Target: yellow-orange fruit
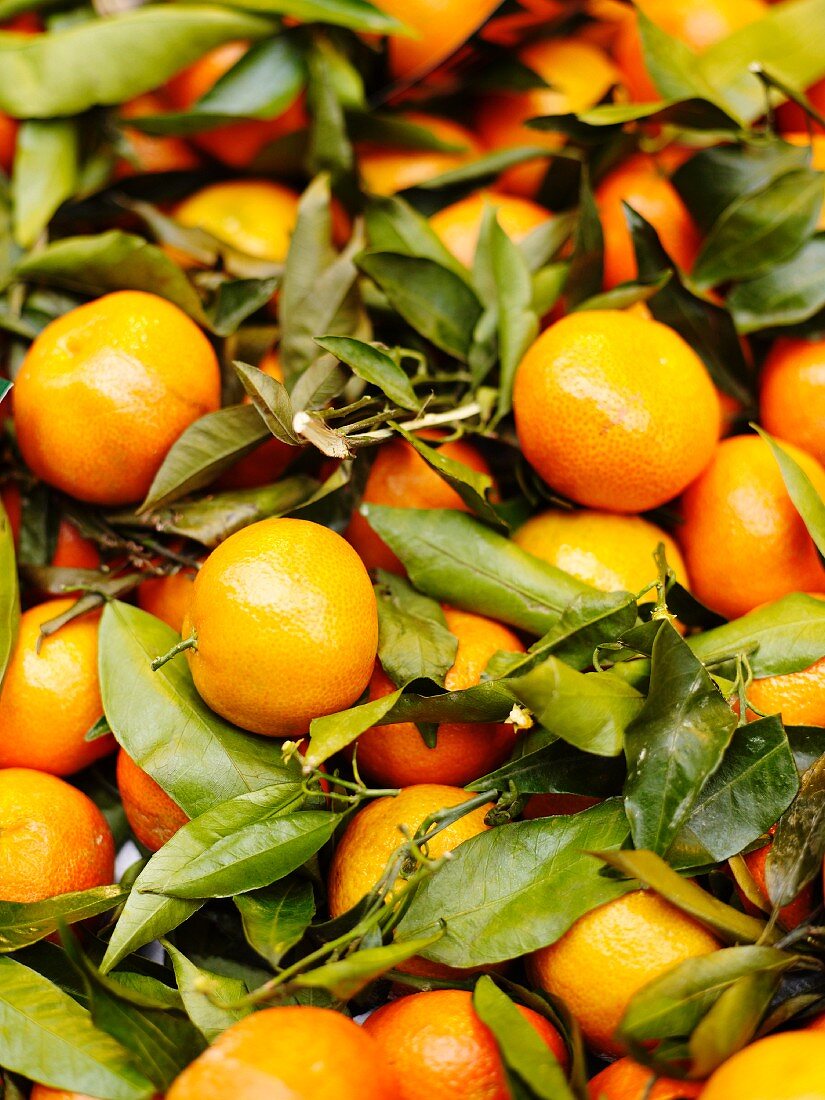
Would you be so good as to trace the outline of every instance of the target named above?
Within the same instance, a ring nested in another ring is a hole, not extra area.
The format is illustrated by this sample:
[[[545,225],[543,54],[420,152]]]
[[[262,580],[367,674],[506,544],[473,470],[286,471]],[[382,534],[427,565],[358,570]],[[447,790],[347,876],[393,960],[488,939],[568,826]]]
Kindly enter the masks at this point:
[[[500,227],[515,243],[523,240],[530,232],[550,219],[552,214],[531,200],[514,196],[478,191],[440,210],[430,218],[430,225],[446,247],[465,266],[472,267],[486,206],[492,206],[495,210]]]
[[[703,1100],[825,1100],[825,1035],[812,1029],[771,1035],[755,1042],[736,1053],[716,1070],[708,1081],[701,1095]]]
[[[825,463],[825,340],[811,340],[780,338],[775,341],[765,361],[760,381],[760,421],[768,432],[805,450],[821,463]]]

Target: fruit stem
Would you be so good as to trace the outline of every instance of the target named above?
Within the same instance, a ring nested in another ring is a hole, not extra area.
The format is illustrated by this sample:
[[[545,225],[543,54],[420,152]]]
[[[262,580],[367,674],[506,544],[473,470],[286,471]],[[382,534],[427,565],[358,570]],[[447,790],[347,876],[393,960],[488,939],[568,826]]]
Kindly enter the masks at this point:
[[[194,631],[190,636],[177,643],[168,651],[164,654],[154,659],[151,664],[152,671],[156,671],[176,656],[185,650],[197,648],[197,635]]]

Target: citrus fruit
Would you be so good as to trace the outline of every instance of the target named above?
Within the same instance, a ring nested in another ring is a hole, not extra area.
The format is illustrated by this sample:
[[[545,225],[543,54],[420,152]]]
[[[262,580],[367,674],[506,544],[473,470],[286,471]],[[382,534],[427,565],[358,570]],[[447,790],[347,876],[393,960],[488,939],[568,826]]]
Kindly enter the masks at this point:
[[[399,1081],[398,1097],[402,1100],[424,1100],[427,1096],[444,1100],[509,1100],[510,1094],[505,1071],[494,1035],[475,1013],[471,992],[456,989],[421,992],[382,1006],[365,1021],[364,1030],[375,1039]],[[556,1058],[566,1066],[567,1052],[560,1034],[548,1019],[519,1004],[518,1011],[531,1025]]]
[[[786,136],[796,132],[804,132],[809,126],[815,134],[823,134],[823,126],[807,114],[803,109],[793,101],[789,100],[775,108],[775,122],[780,133]],[[816,82],[805,90],[805,95],[813,107],[821,114],[825,108],[825,79]]]
[[[51,1088],[40,1084],[34,1086],[30,1095],[30,1100],[95,1100],[87,1094],[83,1094],[71,1091]]]
[[[549,87],[520,92],[502,92],[481,97],[476,117],[477,130],[486,147],[491,151],[526,145],[545,147],[548,151],[557,149],[564,143],[561,134],[528,128],[525,121],[534,117],[580,112],[602,100],[618,78],[617,70],[604,51],[580,38],[546,38],[532,43],[518,52],[518,59],[548,82]],[[521,164],[506,170],[498,180],[497,189],[526,197],[535,196],[546,170],[548,160],[544,159]]]
[[[513,725],[481,723],[443,723],[438,727],[435,748],[428,748],[414,723],[396,723],[372,728],[360,736],[357,743],[357,763],[362,776],[375,786],[404,787],[411,784],[432,783],[455,785],[465,784],[496,768],[506,760],[514,747],[516,735]],[[491,657],[499,650],[522,652],[524,648],[517,636],[500,624],[477,615],[445,607],[444,613],[448,628],[459,639],[455,662],[445,676],[444,686],[449,692],[477,685]],[[370,683],[370,698],[378,698],[395,690],[395,686],[377,662]]]
[[[406,839],[400,828],[405,825],[411,836],[426,818],[437,811],[459,805],[470,797],[467,792],[455,787],[431,784],[407,786],[395,797],[378,798],[356,814],[349,823],[338,845],[331,865],[328,887],[330,915],[337,917],[352,907],[378,883],[392,855]],[[489,805],[471,811],[434,836],[428,845],[428,855],[434,860],[486,829],[484,818]]]
[[[481,154],[481,147],[475,136],[463,126],[453,120],[416,112],[408,112],[401,116],[402,120],[423,127],[439,140],[457,147],[454,151],[394,147],[389,145],[365,142],[358,147],[358,167],[365,190],[377,195],[389,195],[421,184],[470,161]]]
[[[825,1100],[825,1035],[815,1031],[799,1031],[772,1035],[755,1042],[736,1053],[712,1074],[701,1095],[703,1100]]]
[[[10,175],[12,167],[16,145],[18,125],[17,121],[0,111],[0,169]]]
[[[376,1043],[350,1019],[332,1010],[305,1006],[284,1006],[256,1012],[234,1024],[180,1074],[167,1092],[167,1100],[225,1100],[229,1095],[238,1100],[263,1100],[267,1098],[289,1100],[392,1100],[397,1094],[396,1082]]]
[[[615,1032],[632,997],[643,986],[686,959],[710,953],[720,947],[714,937],[695,921],[655,894],[645,891],[635,891],[593,909],[578,919],[557,942],[534,953],[530,963],[532,975],[537,985],[563,1002],[578,1022],[587,1043],[597,1052],[612,1054],[623,1053]]]
[[[279,263],[285,260],[292,232],[297,219],[298,195],[284,186],[267,180],[237,179],[207,185],[175,207],[174,217],[181,225],[202,229],[221,241],[254,258]]]
[[[825,592],[825,573],[813,542],[790,499],[776,461],[768,444],[755,435],[728,438],[720,442],[708,467],[685,492],[682,502],[683,523],[678,534],[695,595],[710,607],[728,617],[735,617],[793,591]],[[825,493],[825,471],[813,457],[791,445],[781,445],[798,462],[820,493]]]
[[[179,571],[158,577],[153,577],[141,582],[137,589],[137,600],[140,608],[160,619],[178,633],[182,630],[183,621],[191,599],[192,590],[196,574],[194,570],[183,568]]]
[[[801,448],[811,454],[821,463],[825,463],[825,340],[811,340],[780,338],[774,342],[765,361],[760,380],[760,421],[768,432]]]
[[[572,313],[548,328],[528,350],[516,373],[513,401],[517,432],[524,455],[551,488],[588,507],[620,512],[637,512],[657,507],[681,492],[703,469],[712,456],[719,432],[720,414],[717,394],[701,360],[677,333],[662,324],[619,311],[604,310]]]
[[[500,195],[492,192],[478,191],[442,209],[431,216],[430,225],[447,249],[465,266],[472,267],[486,206],[492,206],[495,210],[500,227],[517,244],[531,232],[551,218],[549,211],[530,200],[510,195]]]
[[[137,291],[119,291],[82,305],[47,325],[31,345],[15,382],[14,417],[18,440],[24,460],[38,477],[75,497],[92,503],[115,505],[137,502],[145,495],[170,446],[190,423],[220,405],[220,374],[214,350],[198,327],[176,306],[155,295]]]
[[[114,843],[110,829],[102,813],[87,796],[61,779],[39,771],[21,768],[0,768],[0,901],[31,902],[112,883],[114,879]]]
[[[413,33],[409,36],[391,36],[388,42],[390,76],[395,80],[406,81],[425,74],[456,51],[499,6],[501,0],[381,0],[379,6],[382,11],[399,19]]]
[[[630,206],[655,228],[666,252],[682,270],[690,271],[701,246],[701,235],[679,195],[652,158],[638,154],[625,161],[606,176],[595,189],[595,198],[604,236],[604,286],[609,289],[636,278],[637,268],[632,239],[625,215],[623,202]]]
[[[656,1078],[652,1070],[639,1064],[628,1057],[623,1057],[614,1062],[591,1079],[588,1086],[590,1100],[687,1100],[700,1096],[703,1084],[695,1081],[681,1081],[670,1078]],[[651,1088],[651,1083],[655,1078],[655,1083]]]
[[[780,714],[785,725],[825,725],[825,658],[821,658],[810,666],[797,672],[758,678],[753,681],[748,689],[748,701],[759,713],[767,715]]]
[[[34,606],[22,614],[15,646],[0,693],[0,768],[19,767],[34,768],[57,775],[70,775],[113,751],[116,743],[109,735],[87,742],[85,736],[103,713],[97,667],[99,612],[92,612],[71,621],[46,638],[40,639],[40,625],[71,609],[75,601],[71,599],[56,599]]]
[[[737,891],[746,911],[757,916],[771,912],[773,907],[766,884],[766,861],[772,845],[772,840],[761,847],[743,855],[743,859],[760,899],[761,905],[755,904],[737,884]],[[816,907],[816,903],[813,883],[809,883],[792,902],[780,909],[778,915],[778,922],[784,929],[791,930],[808,920]]]
[[[121,747],[118,755],[116,772],[118,788],[125,813],[131,829],[138,841],[146,848],[153,852],[159,850],[190,819],[149,774],[139,767]]]
[[[139,173],[153,173],[192,170],[199,166],[200,159],[193,149],[181,138],[172,136],[157,136],[148,134],[128,125],[123,127],[123,134],[127,148],[127,159],[118,162],[116,176],[122,178]],[[164,113],[165,105],[160,97],[151,93],[147,93],[124,104],[120,111],[121,119],[127,120]]]
[[[523,549],[599,590],[607,592],[625,590],[635,594],[657,578],[654,554],[660,542],[664,545],[667,560],[680,583],[687,587],[687,574],[680,552],[674,540],[660,528],[641,517],[588,510],[564,511],[556,509],[534,516],[515,532],[512,540]],[[645,601],[655,600],[655,590],[646,594]]]
[[[251,731],[272,736],[305,735],[312,718],[350,707],[359,697],[371,677],[377,649],[377,603],[366,569],[352,548],[338,534],[315,523],[294,519],[269,519],[254,523],[232,535],[210,554],[196,578],[183,629],[183,635],[197,634],[197,648],[186,652],[196,687],[209,706],[222,716]]]
[[[452,509],[467,511],[468,507],[446,481],[436,473],[406,440],[394,439],[379,447],[369,472],[362,497],[364,503],[423,509]],[[403,573],[404,569],[398,558],[373,530],[364,516],[355,510],[344,535],[358,553],[368,569],[383,569],[390,572]],[[462,439],[442,444],[440,450],[445,456],[463,464],[476,472],[489,475],[487,463],[473,445]]]
[[[61,518],[58,527],[54,551],[50,565],[57,567],[80,569],[97,569],[100,565],[100,555],[96,546],[91,540],[85,538],[69,520]],[[10,484],[0,489],[0,496],[11,526],[15,546],[19,545],[22,522],[22,500],[20,491],[16,485]]]

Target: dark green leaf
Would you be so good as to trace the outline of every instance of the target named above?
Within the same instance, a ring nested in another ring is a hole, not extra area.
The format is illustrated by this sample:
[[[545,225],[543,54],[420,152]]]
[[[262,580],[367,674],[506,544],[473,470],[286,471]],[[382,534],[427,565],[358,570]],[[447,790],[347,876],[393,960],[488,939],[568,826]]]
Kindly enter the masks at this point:
[[[579,191],[579,216],[573,239],[574,244],[571,265],[565,284],[568,304],[571,308],[600,292],[602,288],[604,263],[604,237],[598,211],[587,171],[583,171]]]
[[[244,933],[251,947],[274,967],[278,966],[284,954],[301,940],[312,919],[315,909],[314,895],[311,882],[301,878],[287,878],[268,887],[242,894],[234,898],[234,902],[239,911],[243,925]]]
[[[235,370],[260,417],[275,437],[286,444],[296,444],[300,441],[293,427],[294,410],[288,394],[282,383],[257,368],[236,360],[233,364]]]
[[[441,607],[437,602],[417,592],[403,578],[381,571],[377,588],[379,623],[379,638],[378,655],[382,668],[397,686],[403,686],[422,677],[443,685],[444,677],[455,661],[458,641],[449,630]]]
[[[607,797],[620,793],[625,775],[623,758],[594,757],[556,739],[546,730],[538,729],[522,735],[519,742],[519,755],[501,768],[469,784],[468,789],[482,791],[492,789],[507,791],[511,783],[520,794],[570,793]]]
[[[692,1032],[689,1046],[692,1059],[692,1071],[697,1077],[704,1078],[754,1038],[761,1019],[768,1008],[781,980],[781,969],[763,970],[743,975],[723,991],[713,1006]]]
[[[273,276],[264,278],[249,278],[225,279],[220,282],[206,312],[208,326],[217,336],[228,336],[234,334],[245,319],[271,302],[280,281],[279,276]]]
[[[821,757],[803,776],[797,797],[780,821],[767,857],[765,877],[769,898],[778,907],[786,905],[795,899],[808,882],[819,874],[825,852],[825,757]]]
[[[379,348],[374,345],[348,337],[327,336],[316,338],[316,342],[321,348],[335,356],[350,367],[358,377],[380,389],[390,400],[404,409],[415,410],[419,408],[421,403],[414,393],[408,376],[396,361]]]
[[[779,466],[787,491],[797,511],[803,520],[808,531],[821,554],[825,555],[825,504],[808,476],[795,459],[772,437],[762,429],[754,425],[759,434],[770,447]]]
[[[733,288],[726,301],[740,332],[747,333],[773,327],[796,325],[809,319],[825,305],[825,287],[821,275],[825,259],[825,235],[817,235],[787,261],[777,265],[770,271],[756,278],[741,282]]]
[[[337,1000],[348,1001],[374,980],[383,974],[425,950],[441,938],[442,933],[440,929],[434,934],[415,939],[405,938],[386,945],[364,948],[344,958],[329,962],[296,978],[293,983],[298,988],[328,990]]]
[[[17,244],[24,248],[32,247],[60,205],[74,194],[77,185],[78,159],[78,138],[76,124],[73,120],[32,120],[24,123],[18,132],[12,179],[14,237]],[[0,71],[6,63],[3,59],[2,40],[0,38]],[[2,75],[0,75],[0,98],[2,98]]]
[[[307,56],[308,79],[307,92],[307,103],[311,120],[310,125],[307,157],[309,173],[328,172],[334,181],[350,176],[354,163],[354,153],[347,129],[344,108],[346,101],[344,88],[348,83],[357,88],[356,106],[363,104],[363,90],[359,76],[343,53],[324,34],[317,34],[313,40]]]
[[[109,911],[125,900],[128,891],[116,885],[99,887],[31,903],[0,901],[0,952],[7,953],[36,942],[56,931],[60,924],[69,925]]]

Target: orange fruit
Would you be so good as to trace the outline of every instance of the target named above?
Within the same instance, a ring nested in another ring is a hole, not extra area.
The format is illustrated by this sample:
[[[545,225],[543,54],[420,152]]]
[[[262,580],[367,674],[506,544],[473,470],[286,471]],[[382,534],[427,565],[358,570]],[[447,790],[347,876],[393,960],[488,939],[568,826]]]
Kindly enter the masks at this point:
[[[118,163],[115,176],[122,178],[132,175],[136,172],[152,173],[190,170],[198,167],[200,159],[191,147],[181,138],[173,136],[157,136],[144,133],[137,129],[126,126],[122,131],[129,150],[129,158]],[[136,118],[163,113],[165,105],[160,97],[148,92],[124,104],[119,111],[122,119]]]
[[[292,232],[296,223],[299,197],[296,193],[280,184],[261,179],[236,179],[206,186],[176,206],[174,217],[180,224],[205,230],[217,239],[254,258],[279,263],[285,260]]]
[[[87,1094],[82,1094],[71,1091],[55,1089],[39,1084],[34,1086],[30,1095],[30,1100],[95,1100]]]
[[[687,574],[678,546],[672,538],[660,528],[641,517],[588,510],[564,511],[555,509],[530,518],[513,536],[513,541],[523,549],[599,590],[607,592],[623,590],[636,593],[656,579],[657,575],[654,553],[659,543],[664,544],[667,561],[682,584],[687,587]],[[645,601],[655,600],[655,590],[645,595]]]
[[[481,97],[476,119],[478,133],[487,148],[492,151],[523,145],[542,146],[550,150],[558,149],[564,142],[563,134],[541,131],[525,126],[528,119],[542,116],[580,112],[602,100],[618,79],[618,72],[606,52],[580,38],[544,38],[532,43],[518,51],[518,59],[548,82],[550,86],[522,92],[502,92]],[[546,158],[518,165],[505,171],[498,180],[497,189],[526,197],[535,196],[543,179],[548,163]]]
[[[460,788],[433,784],[420,784],[404,788],[397,796],[378,798],[362,809],[351,819],[338,845],[331,865],[328,886],[328,900],[331,917],[337,917],[351,908],[377,884],[386,868],[388,861],[405,839],[400,826],[405,826],[411,835],[431,813],[466,802],[470,796]],[[484,818],[490,806],[483,806],[470,812],[434,836],[428,845],[429,857],[435,859],[486,829]]]
[[[768,715],[780,714],[785,725],[825,725],[825,657],[808,667],[797,672],[771,676],[755,679],[748,690],[748,700],[760,713]]]
[[[234,1024],[180,1074],[167,1092],[167,1100],[225,1100],[229,1095],[238,1100],[392,1100],[397,1096],[396,1082],[376,1043],[350,1019],[332,1010],[305,1006],[283,1006],[258,1011]]]
[[[720,946],[713,936],[695,921],[657,895],[647,891],[635,891],[593,909],[578,919],[558,941],[534,953],[529,964],[534,982],[547,992],[563,1001],[580,1026],[586,1041],[596,1052],[611,1054],[624,1053],[615,1032],[633,995],[646,984],[687,959],[711,953]]]
[[[437,1097],[441,1100],[507,1100],[510,1096],[505,1070],[494,1035],[476,1014],[471,993],[463,990],[448,989],[414,994],[378,1008],[364,1023],[364,1030],[376,1040],[399,1082],[398,1100],[420,1100]],[[548,1020],[531,1009],[518,1005],[517,1009],[565,1068],[568,1061],[566,1047],[558,1031]]]
[[[585,506],[620,512],[640,512],[659,506],[682,491],[700,473],[710,459],[719,434],[720,416],[718,396],[701,360],[676,332],[664,325],[618,310],[574,312],[551,326],[529,348],[516,373],[513,401],[517,432],[524,455],[550,487]]]
[[[102,813],[86,795],[55,776],[24,768],[0,768],[0,901],[30,902],[110,884],[114,881],[114,843],[110,829]]]
[[[139,767],[121,747],[118,755],[116,773],[118,787],[124,810],[131,829],[138,841],[146,848],[153,852],[159,850],[190,819],[183,811],[148,773]]]
[[[350,707],[368,684],[376,656],[378,635],[376,601],[369,577],[358,556],[340,535],[315,523],[294,519],[268,519],[252,524],[232,535],[210,554],[197,576],[183,627],[183,635],[197,634],[197,648],[186,651],[196,688],[210,707],[242,728],[271,736],[299,736],[306,733],[312,718]]]
[[[695,51],[700,52],[741,28],[763,17],[769,8],[761,0],[636,0],[636,6],[653,22],[669,35],[685,43]],[[639,102],[653,102],[662,98],[646,70],[641,40],[635,14],[621,22],[615,46],[615,55],[632,100]]]
[[[399,19],[413,34],[409,36],[391,36],[388,41],[389,69],[392,79],[405,82],[425,74],[451,55],[481,26],[500,4],[501,0],[380,0],[379,6],[381,10]]]
[[[63,613],[74,605],[73,598],[46,601],[31,608],[21,616],[17,640],[0,693],[0,768],[21,767],[37,769],[57,775],[71,775],[113,751],[116,746],[110,735],[88,742],[83,738],[103,713],[97,667],[99,612],[89,613],[68,623],[55,633],[45,638],[37,651],[41,624]]]
[[[0,111],[0,169],[10,175],[14,158],[18,126],[17,121]]]
[[[736,1053],[716,1070],[708,1081],[701,1095],[703,1100],[825,1100],[825,1036],[816,1031],[808,1030],[776,1034],[760,1039]]]
[[[529,233],[552,217],[549,211],[528,199],[483,191],[478,191],[442,209],[430,217],[430,225],[447,249],[465,266],[472,267],[486,206],[490,205],[495,209],[499,224],[504,232],[517,243],[524,239]]]
[[[803,132],[810,126],[816,135],[824,132],[822,125],[814,119],[807,116],[803,109],[793,102],[789,100],[775,109],[775,121],[779,132],[789,140],[792,133]],[[820,114],[825,110],[825,78],[816,82],[804,91],[809,101]]]
[[[285,112],[276,118],[263,120],[243,120],[197,133],[191,138],[197,145],[225,164],[241,168],[249,164],[265,145],[306,126],[308,121],[303,97],[299,97]],[[234,41],[225,43],[213,49],[175,76],[165,85],[164,94],[170,105],[178,111],[186,111],[207,93],[221,77],[241,59],[251,46],[247,41]]]
[[[177,632],[181,632],[184,618],[191,598],[196,572],[185,567],[176,572],[158,577],[153,577],[141,582],[137,589],[137,601],[140,608],[158,618]]]
[[[760,380],[760,421],[768,432],[805,450],[821,463],[825,463],[825,340],[808,340],[793,338],[780,338],[774,342],[766,358]]]
[[[594,796],[574,794],[538,794],[530,796],[523,810],[522,817],[529,820],[547,816],[567,815],[580,812],[599,803],[601,799]]]
[[[737,891],[747,912],[760,916],[764,913],[770,913],[773,907],[768,894],[765,874],[767,857],[772,845],[772,840],[760,848],[746,854],[742,858],[764,904],[761,909],[754,905],[737,885]],[[790,931],[808,920],[816,907],[813,883],[809,883],[793,901],[779,910],[778,919],[781,926]]]
[[[485,723],[443,723],[438,728],[435,749],[428,748],[414,723],[398,723],[371,728],[360,736],[357,743],[357,760],[359,771],[373,786],[400,787],[423,783],[463,785],[493,770],[506,760],[515,745],[516,734],[513,725]],[[489,660],[499,650],[523,652],[523,647],[517,636],[497,622],[448,607],[443,608],[448,628],[459,639],[455,662],[445,677],[445,688],[451,692],[478,684]],[[377,661],[370,684],[370,699],[378,698],[396,689]]]
[[[81,535],[75,526],[68,519],[61,519],[58,528],[54,552],[50,565],[57,567],[84,569],[97,569],[100,565],[100,554],[95,544]],[[19,543],[20,532],[22,523],[22,501],[19,488],[11,483],[0,490],[0,497],[10,522],[15,545]]]
[[[475,136],[463,126],[453,120],[417,112],[408,112],[401,116],[403,120],[425,128],[441,141],[459,147],[453,152],[388,146],[365,142],[358,146],[358,166],[364,190],[378,195],[389,195],[421,184],[480,156],[481,147]]]
[[[216,354],[199,328],[178,307],[157,296],[139,291],[120,291],[78,307],[49,324],[33,342],[23,362],[15,385],[14,414],[17,437],[24,460],[38,477],[73,496],[92,503],[118,505],[139,501],[146,493],[169,448],[187,426],[220,405],[220,376]]]
[[[636,278],[637,268],[632,239],[622,204],[626,203],[655,227],[666,251],[682,270],[690,271],[701,246],[701,235],[674,187],[662,173],[654,160],[643,155],[636,155],[625,161],[606,176],[595,189],[595,198],[604,236],[604,286],[609,289]]]
[[[821,1031],[825,1031],[825,1012],[815,1017],[807,1023],[806,1030]]]
[[[686,1100],[700,1096],[704,1084],[694,1081],[681,1081],[670,1078],[657,1078],[651,1088],[651,1084],[655,1076],[652,1070],[639,1064],[628,1057],[623,1057],[614,1062],[591,1079],[588,1086],[590,1100]]]
[[[692,591],[702,602],[731,619],[793,591],[825,592],[825,574],[814,544],[789,497],[778,466],[767,443],[755,435],[727,438],[718,445],[709,465],[684,494],[682,501],[683,522],[678,535],[692,584]],[[789,454],[800,464],[820,494],[825,494],[825,471],[813,457],[791,445],[782,444]]]
[[[362,498],[363,502],[399,507],[423,509],[452,509],[468,511],[467,507],[458,495],[425,461],[405,439],[394,439],[380,446],[370,469]],[[355,510],[344,535],[358,553],[369,570],[380,569],[396,573],[404,573],[402,563],[373,530],[364,516]],[[444,455],[467,466],[474,471],[489,475],[487,463],[473,445],[463,440],[444,443],[440,449]],[[423,438],[433,438],[429,433],[421,433]]]

